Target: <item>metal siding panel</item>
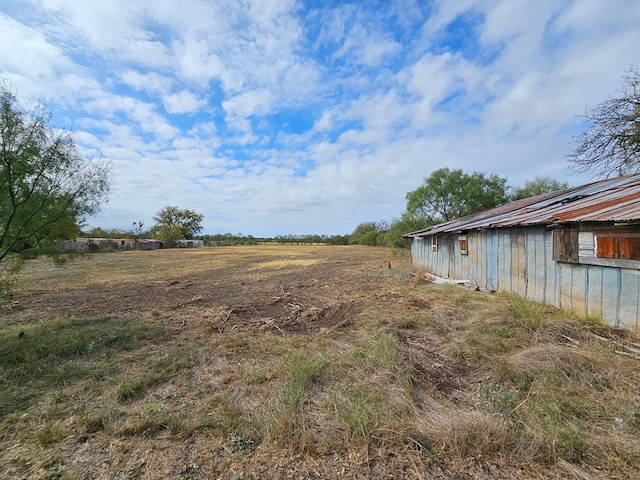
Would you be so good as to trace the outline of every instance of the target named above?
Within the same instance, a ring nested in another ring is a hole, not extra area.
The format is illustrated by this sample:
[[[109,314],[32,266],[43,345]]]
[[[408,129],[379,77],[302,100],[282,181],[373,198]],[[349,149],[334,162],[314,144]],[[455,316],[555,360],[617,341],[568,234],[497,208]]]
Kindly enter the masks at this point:
[[[560,275],[559,281],[560,291],[559,293],[560,307],[568,310],[572,310],[572,305],[571,301],[572,295],[572,272],[570,264],[560,262],[558,264]]]
[[[483,252],[482,261],[482,275],[484,279],[485,288],[491,291],[495,289],[491,281],[490,276],[490,266],[491,256],[489,239],[487,231],[481,231],[482,235],[481,244]]]
[[[559,274],[558,271],[558,263],[553,258],[553,239],[551,231],[545,231],[545,262],[546,280],[544,292],[544,300],[545,302],[555,306],[559,306],[559,302],[557,280]]]
[[[527,254],[526,274],[527,282],[527,291],[526,295],[528,299],[541,302],[544,301],[545,279],[545,269],[546,265],[545,258],[545,240],[544,231],[539,229],[528,229],[526,238]]]
[[[454,271],[455,267],[455,243],[453,235],[447,235],[447,239],[446,248],[447,256],[443,260],[443,269],[447,272],[442,275],[449,278],[453,278]]]
[[[470,260],[470,253],[473,249],[475,239],[473,234],[466,234],[467,238],[467,254],[465,255],[461,254],[459,247],[456,253],[457,253],[458,277],[456,278],[461,279],[468,275],[469,269],[472,264]]]
[[[451,237],[450,252],[449,260],[450,258],[449,273],[449,277],[453,279],[459,278],[458,277],[460,269],[460,258],[458,243],[457,235]]]
[[[617,268],[603,267],[602,302],[602,306],[603,320],[611,325],[618,326],[618,309],[620,304],[619,300],[619,296],[621,285],[620,269]]]
[[[587,313],[586,291],[587,287],[587,281],[586,266],[582,265],[571,265],[572,286],[571,293],[571,309],[577,313],[584,315]]]
[[[467,269],[466,273],[467,277],[472,283],[477,285],[482,288],[482,285],[478,282],[477,271],[478,265],[480,262],[480,254],[481,256],[480,248],[478,240],[478,234],[474,233],[473,235],[468,236],[468,258]]]
[[[438,237],[438,246],[435,252],[432,250],[430,238],[427,238],[423,247],[425,252],[425,256],[429,258],[428,270],[436,275],[440,276],[440,259],[442,255],[442,248],[440,244],[440,240]]]
[[[599,317],[603,316],[603,267],[589,265],[587,268],[587,289],[586,293],[587,309],[587,314]]]
[[[486,263],[487,279],[487,283],[490,290],[497,291],[499,286],[498,274],[499,270],[499,266],[498,243],[496,230],[484,231],[482,236],[484,236],[487,250]]]
[[[469,236],[468,247],[468,254],[465,259],[466,260],[465,267],[466,267],[465,274],[465,278],[468,279],[475,278],[476,274],[477,264],[478,262],[476,261],[478,253],[479,245],[479,237],[477,231]]]
[[[638,292],[640,288],[640,274],[637,270],[621,269],[621,289],[619,299],[620,303],[619,310],[619,316],[620,326],[627,328],[631,328],[637,326],[638,306]]]
[[[528,259],[526,239],[526,228],[519,228],[519,235],[520,237],[518,242],[519,254],[520,258],[518,275],[519,285],[519,291],[522,296],[526,296],[527,288],[527,261]]]
[[[447,244],[444,241],[442,247],[439,246],[436,257],[437,275],[444,277],[448,277],[449,271],[448,262],[449,264],[449,249]]]
[[[512,230],[512,254],[515,261],[512,266],[512,275],[514,288],[514,292],[524,297],[526,293],[526,257],[524,231],[520,228]]]
[[[484,236],[481,236],[478,240],[477,244],[476,265],[475,273],[477,280],[478,285],[483,289],[490,289],[487,280],[486,272],[487,254],[486,243]]]
[[[418,256],[417,264],[423,266],[428,267],[430,266],[429,261],[430,263],[430,260],[424,248],[428,240],[424,240],[417,245],[417,258]]]
[[[456,279],[469,279],[469,274],[470,264],[473,264],[470,260],[472,257],[471,251],[472,253],[474,250],[474,234],[467,234],[467,250],[468,254],[466,255],[461,254],[459,248],[456,251],[456,258],[458,267],[457,271],[457,275]]]
[[[437,256],[438,260],[437,264],[438,268],[438,275],[442,277],[448,278],[450,273],[450,259],[451,255],[450,250],[450,236],[446,235],[439,238],[441,240],[441,244],[439,244]]]
[[[509,229],[498,229],[497,232],[499,232],[498,239],[499,270],[499,290],[510,292],[512,291],[511,278],[511,261],[510,248],[511,242]]]
[[[421,250],[421,244],[425,241],[421,238],[414,238],[411,243],[411,247],[412,265],[422,265]]]

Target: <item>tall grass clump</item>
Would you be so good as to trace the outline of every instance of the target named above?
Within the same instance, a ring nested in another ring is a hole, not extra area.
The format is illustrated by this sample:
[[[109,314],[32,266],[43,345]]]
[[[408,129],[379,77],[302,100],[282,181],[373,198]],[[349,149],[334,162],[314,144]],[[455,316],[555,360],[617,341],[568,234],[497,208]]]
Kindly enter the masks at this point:
[[[327,364],[324,360],[302,352],[295,352],[287,356],[283,364],[283,372],[284,380],[279,392],[275,397],[275,404],[272,408],[270,423],[268,427],[270,436],[278,443],[285,444],[305,450],[310,448],[315,441],[312,434],[312,429],[309,423],[309,416],[305,413],[307,403],[310,402],[313,388],[326,373]]]
[[[507,311],[519,326],[533,330],[538,330],[549,324],[550,321],[559,317],[558,309],[549,305],[531,301],[517,295],[509,295],[507,302]]]

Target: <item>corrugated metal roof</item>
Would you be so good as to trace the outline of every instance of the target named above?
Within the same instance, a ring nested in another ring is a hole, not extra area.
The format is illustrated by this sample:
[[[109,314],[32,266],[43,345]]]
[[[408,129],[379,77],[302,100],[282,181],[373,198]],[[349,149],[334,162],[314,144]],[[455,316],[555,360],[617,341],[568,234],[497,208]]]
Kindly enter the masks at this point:
[[[475,230],[481,229],[535,225],[550,225],[558,223],[597,222],[629,222],[640,221],[640,173],[603,180],[580,186],[541,195],[509,203],[483,212],[407,234],[406,237],[428,236],[440,233]]]

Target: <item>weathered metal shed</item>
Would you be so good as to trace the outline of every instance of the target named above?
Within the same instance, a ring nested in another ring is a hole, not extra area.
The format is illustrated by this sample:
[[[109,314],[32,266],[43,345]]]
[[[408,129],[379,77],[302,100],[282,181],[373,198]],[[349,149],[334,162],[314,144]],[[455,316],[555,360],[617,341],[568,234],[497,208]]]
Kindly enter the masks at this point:
[[[176,247],[181,248],[186,248],[203,247],[204,245],[204,241],[202,240],[195,240],[179,239],[181,240],[176,240],[175,245]]]
[[[154,250],[162,248],[162,242],[158,240],[152,239],[137,239],[136,244],[137,248],[141,250]]]
[[[600,181],[509,203],[497,208],[404,235],[412,240],[412,261],[438,276],[466,280],[485,290],[513,292],[534,301],[546,303],[587,315],[597,315],[611,325],[632,328],[640,327],[640,173]]]

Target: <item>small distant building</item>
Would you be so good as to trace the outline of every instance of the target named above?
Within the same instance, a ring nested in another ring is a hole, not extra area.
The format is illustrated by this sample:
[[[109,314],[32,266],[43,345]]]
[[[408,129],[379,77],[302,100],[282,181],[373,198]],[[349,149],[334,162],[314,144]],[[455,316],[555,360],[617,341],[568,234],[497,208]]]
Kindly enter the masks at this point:
[[[204,245],[204,240],[192,240],[182,239],[180,240],[176,240],[176,247],[179,248],[186,248],[203,247]]]
[[[152,239],[137,239],[136,242],[137,248],[141,250],[156,250],[162,248],[162,242],[158,240]]]
[[[109,249],[116,250],[133,250],[135,246],[135,239],[129,239],[98,238],[94,237],[76,237],[78,238],[60,241],[58,244],[61,251],[66,252],[72,252],[93,251]]]
[[[600,181],[509,203],[483,212],[406,234],[411,240],[412,262],[441,277],[464,280],[485,290],[512,292],[531,300],[546,303],[587,315],[596,315],[611,325],[632,328],[640,327],[640,173]]]
[[[118,239],[108,238],[84,237],[78,237],[78,238],[59,241],[58,246],[59,250],[63,252],[74,252],[114,250],[126,251],[133,250],[137,248],[145,250],[157,249],[162,248],[162,242],[152,239],[142,239],[122,238]]]

